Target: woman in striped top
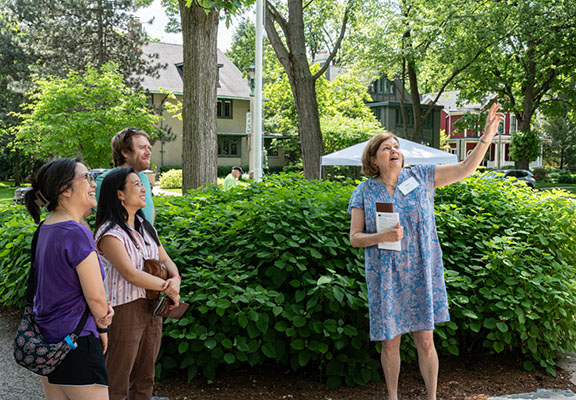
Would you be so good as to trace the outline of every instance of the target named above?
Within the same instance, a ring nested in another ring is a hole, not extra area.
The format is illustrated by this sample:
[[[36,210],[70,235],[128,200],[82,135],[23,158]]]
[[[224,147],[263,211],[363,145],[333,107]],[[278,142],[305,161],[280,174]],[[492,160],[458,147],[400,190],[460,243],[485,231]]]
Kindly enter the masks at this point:
[[[155,361],[159,351],[161,340],[162,318],[152,315],[152,301],[146,298],[146,289],[161,291],[174,301],[174,307],[179,304],[180,279],[177,268],[160,243],[156,230],[144,217],[141,210],[145,205],[145,190],[137,174],[132,169],[122,168],[110,172],[103,180],[99,198],[96,220],[96,243],[106,273],[105,288],[115,312],[114,324],[109,328],[109,347],[106,356],[106,365],[109,377],[109,389],[110,399],[151,399],[154,381]],[[164,264],[168,272],[168,279],[165,280],[144,272],[144,261],[148,259],[156,259]]]

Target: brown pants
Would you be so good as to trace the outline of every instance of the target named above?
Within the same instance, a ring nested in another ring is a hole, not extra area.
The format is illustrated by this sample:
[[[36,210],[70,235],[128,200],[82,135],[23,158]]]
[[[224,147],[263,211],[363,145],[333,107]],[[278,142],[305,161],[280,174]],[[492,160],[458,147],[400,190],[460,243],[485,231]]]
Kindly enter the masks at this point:
[[[105,356],[109,382],[109,390],[110,400],[151,400],[155,373],[155,363],[161,344],[162,318],[153,316],[150,307],[150,301],[145,299],[139,299],[132,302],[114,307],[115,314],[108,333],[109,339],[108,349]]]

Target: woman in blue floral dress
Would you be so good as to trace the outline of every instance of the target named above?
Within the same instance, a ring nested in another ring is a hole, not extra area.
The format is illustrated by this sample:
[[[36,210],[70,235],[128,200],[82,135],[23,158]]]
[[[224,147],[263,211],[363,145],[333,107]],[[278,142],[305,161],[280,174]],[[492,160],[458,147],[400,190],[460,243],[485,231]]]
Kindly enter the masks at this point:
[[[490,109],[484,134],[475,148],[464,161],[451,165],[421,165],[403,169],[404,162],[397,138],[392,133],[384,133],[374,136],[367,145],[362,156],[363,173],[371,178],[357,186],[351,198],[348,211],[351,215],[350,241],[352,246],[365,248],[365,266],[369,303],[371,340],[382,342],[381,361],[388,391],[389,400],[397,400],[398,379],[400,370],[400,335],[411,332],[417,349],[420,369],[425,382],[428,400],[436,400],[438,368],[438,359],[434,344],[433,331],[435,325],[449,320],[447,297],[443,274],[442,254],[437,235],[434,214],[434,196],[436,188],[454,183],[469,176],[481,163],[503,117],[498,111],[501,104],[493,104]],[[376,227],[376,202],[392,204],[394,212],[399,214],[399,222],[396,226],[378,233]],[[378,249],[378,243],[401,241],[401,251]]]

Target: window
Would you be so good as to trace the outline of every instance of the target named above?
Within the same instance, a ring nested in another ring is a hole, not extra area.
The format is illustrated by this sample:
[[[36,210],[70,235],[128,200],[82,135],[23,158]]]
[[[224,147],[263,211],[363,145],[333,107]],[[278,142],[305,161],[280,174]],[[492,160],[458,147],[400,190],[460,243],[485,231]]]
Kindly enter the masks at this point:
[[[217,105],[217,118],[222,118],[231,119],[233,118],[232,105],[232,100],[218,100]]]
[[[387,79],[386,78],[382,78],[380,79],[382,82],[382,92],[385,94],[394,94],[395,88],[393,83]]]
[[[517,120],[515,115],[510,115],[510,134],[512,134],[516,132],[517,130]]]
[[[404,107],[404,111],[406,119],[406,126],[408,127],[412,127],[414,122],[413,113],[413,111],[411,107]],[[402,117],[402,113],[400,108],[396,108],[396,124],[399,125],[403,125],[404,121]]]
[[[264,138],[264,147],[266,151],[268,156],[279,156],[278,151],[276,148],[276,146],[272,147],[273,138]]]
[[[509,153],[510,151],[510,145],[511,144],[507,143],[505,145],[505,161],[512,161],[512,160]]]
[[[241,137],[237,136],[218,136],[218,157],[241,157]]]
[[[394,84],[385,77],[382,77],[377,80],[373,82],[372,87],[373,92],[379,94],[384,94],[393,95],[395,90]]]
[[[498,129],[497,134],[502,135],[500,134],[504,134],[504,121],[501,121],[498,127]]]
[[[372,111],[375,116],[377,120],[377,121],[381,122],[382,118],[382,108],[380,107],[374,107],[373,106]]]

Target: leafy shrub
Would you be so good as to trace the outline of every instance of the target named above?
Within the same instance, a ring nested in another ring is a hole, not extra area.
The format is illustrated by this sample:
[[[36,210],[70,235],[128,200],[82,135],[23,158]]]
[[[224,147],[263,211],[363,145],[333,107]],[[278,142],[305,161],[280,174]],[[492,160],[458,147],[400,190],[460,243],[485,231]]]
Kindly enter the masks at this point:
[[[533,360],[551,372],[557,355],[574,348],[576,333],[572,315],[576,315],[576,294],[574,284],[576,277],[576,223],[574,202],[562,197],[563,192],[538,192],[503,181],[493,181],[489,184],[482,180],[473,178],[439,190],[436,200],[437,208],[436,217],[446,271],[445,275],[452,319],[457,324],[441,326],[437,331],[442,346],[451,353],[483,351],[496,352],[519,350],[526,356],[525,368],[533,368]]]
[[[569,170],[558,169],[554,169],[548,172],[548,174],[549,180],[555,183],[562,183],[569,184],[576,183],[576,174],[572,174]]]
[[[294,369],[311,368],[322,374],[329,385],[353,385],[381,379],[376,345],[369,343],[367,297],[363,266],[364,250],[351,248],[348,240],[349,218],[345,212],[354,184],[307,181],[298,175],[273,175],[261,182],[230,192],[213,187],[182,197],[156,197],[157,215],[156,225],[165,247],[181,270],[183,299],[193,305],[183,319],[165,321],[165,338],[157,367],[160,378],[178,370],[186,370],[190,379],[199,373],[212,378],[219,368],[239,368],[274,362]],[[525,356],[524,367],[532,368],[539,364],[551,373],[556,355],[575,348],[576,330],[573,318],[576,313],[575,279],[576,275],[576,214],[573,202],[562,197],[563,191],[538,192],[503,181],[488,181],[472,178],[439,190],[436,199],[436,217],[445,265],[445,274],[452,320],[437,327],[435,337],[440,354],[521,351]],[[0,207],[0,294],[0,301],[7,305],[23,305],[30,242],[35,226],[22,207]],[[413,360],[417,355],[410,340],[402,342],[402,359]]]
[[[164,189],[176,189],[182,187],[182,169],[172,169],[165,172],[160,176],[160,187]]]
[[[298,164],[296,165],[287,165],[283,167],[282,172],[288,173],[297,172],[303,172],[303,168],[302,164]]]
[[[23,307],[25,302],[25,294],[30,265],[30,249],[33,235],[37,226],[25,210],[24,206],[12,205],[0,206],[0,304],[7,306],[14,306]]]
[[[547,172],[546,168],[534,168],[532,171],[537,182],[542,182],[546,181],[547,177]]]
[[[283,172],[284,166],[268,166],[268,167],[265,171],[266,174],[276,174],[282,172]]]
[[[165,336],[171,339],[163,349],[159,370],[161,377],[174,368],[188,368],[189,378],[200,372],[209,377],[213,377],[218,366],[260,365],[269,360],[294,368],[312,367],[327,373],[327,383],[331,385],[357,385],[380,379],[378,358],[367,337],[368,323],[366,300],[367,292],[363,277],[363,251],[350,248],[346,226],[350,223],[345,211],[353,186],[307,181],[299,176],[274,175],[261,183],[255,183],[242,190],[223,192],[214,186],[206,191],[192,192],[191,197],[158,199],[156,226],[163,238],[165,247],[178,265],[183,266],[182,293],[188,293],[187,300],[192,304],[191,311],[181,321],[168,321]]]
[[[181,169],[182,167],[178,165],[164,165],[160,167],[160,173],[163,173],[172,170],[177,169]]]
[[[572,174],[568,173],[567,174],[563,174],[558,177],[557,182],[558,183],[563,184],[561,183],[568,184],[576,184],[576,174]]]

